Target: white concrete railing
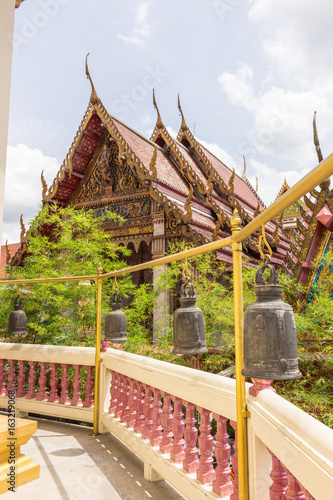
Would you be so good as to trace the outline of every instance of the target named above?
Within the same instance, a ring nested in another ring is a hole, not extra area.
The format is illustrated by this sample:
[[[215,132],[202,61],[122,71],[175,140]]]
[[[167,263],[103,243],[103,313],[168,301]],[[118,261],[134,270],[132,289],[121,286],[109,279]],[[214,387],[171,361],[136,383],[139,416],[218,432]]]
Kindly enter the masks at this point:
[[[232,459],[235,479],[230,481],[228,436],[226,432],[226,423],[228,419],[237,431],[235,380],[108,348],[101,356],[101,375],[99,424],[100,432],[110,431],[143,459],[145,477],[151,481],[163,477],[187,498],[191,500],[221,498],[238,499],[237,480],[237,450]],[[251,384],[247,384],[247,402],[250,415],[248,419],[249,469],[249,491],[251,500],[282,499],[328,500],[333,498],[333,430],[328,428],[270,390],[264,390],[254,397],[248,393]],[[92,397],[91,391],[94,359],[94,348],[65,347],[13,344],[0,344],[1,369],[0,376],[0,407],[7,408],[6,391],[13,386],[17,392],[16,405],[18,412],[35,413],[91,422],[93,418]],[[211,434],[212,415],[217,423],[218,431],[212,441]],[[197,441],[196,418],[200,415],[200,435]],[[81,366],[86,366],[92,374],[90,378]],[[217,457],[217,468],[213,469],[213,456]]]
[[[95,349],[91,348],[63,346],[0,343],[0,408],[7,408],[7,399],[8,389],[16,388],[15,408],[17,417],[23,417],[29,413],[33,413],[89,422],[93,422],[93,398],[92,393],[94,385],[93,379],[95,360]],[[67,377],[72,370],[74,374],[73,381]],[[81,400],[81,392],[85,393],[84,401]],[[7,363],[7,371],[4,370]],[[70,398],[68,392],[72,393]]]

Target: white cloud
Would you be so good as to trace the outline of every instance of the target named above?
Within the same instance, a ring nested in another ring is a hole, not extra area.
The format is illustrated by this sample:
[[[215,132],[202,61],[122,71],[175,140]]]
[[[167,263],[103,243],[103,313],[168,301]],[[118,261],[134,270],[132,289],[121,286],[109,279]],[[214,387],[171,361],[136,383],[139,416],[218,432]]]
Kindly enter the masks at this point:
[[[322,0],[318,3],[299,0],[280,0],[278,6],[274,0],[255,0],[249,14],[250,19],[260,23],[262,42],[265,53],[283,78],[291,82],[296,81],[298,86],[307,87],[317,84],[321,87],[327,85],[327,79],[321,77],[324,75],[333,74],[333,40],[331,26],[331,21],[333,14],[333,3],[329,0]]]
[[[146,46],[146,39],[151,36],[151,32],[150,25],[148,19],[149,13],[151,8],[155,1],[153,0],[140,2],[138,6],[135,13],[135,20],[133,28],[130,36],[125,36],[118,33],[118,38],[126,43],[130,43],[141,46]]]
[[[146,45],[146,42],[143,40],[135,36],[125,36],[118,34],[118,38],[125,42],[126,43],[131,43],[135,45],[144,46]]]
[[[5,191],[4,216],[2,240],[3,244],[8,239],[9,243],[13,243],[18,242],[21,229],[19,219],[22,212],[24,221],[27,229],[30,220],[37,212],[37,207],[41,200],[41,172],[44,168],[44,176],[49,186],[54,178],[59,167],[59,163],[57,159],[43,155],[41,151],[37,149],[32,149],[24,144],[18,144],[16,147],[8,146],[7,153],[7,161]]]
[[[252,173],[248,177],[249,182],[255,187],[256,185],[256,178],[258,178],[258,194],[267,206],[271,204],[275,199],[285,179],[289,185],[291,187],[305,175],[306,175],[311,168],[305,168],[297,170],[293,170],[279,171],[269,166],[254,159],[251,159],[248,164]]]
[[[235,162],[235,160],[231,154],[230,154],[215,143],[209,143],[205,141],[198,138],[196,138],[199,143],[203,145],[203,146],[220,160],[228,167],[231,169],[235,169],[236,173],[239,175],[241,175],[243,168]]]
[[[253,81],[257,75],[246,62],[240,62],[234,71],[224,71],[217,79],[230,102],[240,105],[252,112],[253,120],[246,137],[238,149],[238,154],[245,154],[248,159],[256,157],[258,161],[261,155],[269,155],[276,167],[279,160],[290,160],[291,167],[296,169],[315,166],[317,160],[313,145],[312,119],[314,111],[318,111],[318,130],[324,156],[331,151],[331,144],[325,144],[325,138],[333,133],[333,88],[331,84],[333,77],[333,33],[331,29],[331,21],[333,14],[333,3],[328,0],[321,0],[320,4],[298,0],[280,0],[277,4],[276,0],[252,0],[248,18],[256,24],[258,38],[268,64],[257,69],[258,73],[265,67],[265,73],[260,75],[260,83],[254,91]]]
[[[249,135],[257,151],[264,154],[270,154],[282,159],[287,159],[295,165],[304,165],[304,163],[310,164],[315,162],[315,156],[312,135],[312,119],[314,110],[317,110],[321,117],[327,110],[327,102],[323,97],[311,91],[303,92],[298,92],[285,90],[275,87],[273,87],[258,99],[258,105],[255,111],[254,125]]]
[[[253,87],[253,70],[249,65],[243,62],[240,62],[237,72],[234,74],[225,70],[218,78],[219,83],[226,94],[230,102],[241,105],[250,110],[253,110],[257,104],[257,100],[254,94]]]

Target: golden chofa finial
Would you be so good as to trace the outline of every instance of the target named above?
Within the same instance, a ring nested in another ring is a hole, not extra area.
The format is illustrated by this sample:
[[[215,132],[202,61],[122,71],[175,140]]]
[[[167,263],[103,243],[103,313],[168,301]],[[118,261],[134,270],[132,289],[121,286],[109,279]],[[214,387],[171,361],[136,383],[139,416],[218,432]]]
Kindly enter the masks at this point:
[[[90,103],[94,105],[99,103],[100,101],[100,99],[96,91],[92,80],[89,72],[87,60],[90,53],[89,52],[86,56],[86,64],[85,62],[86,70],[86,75],[90,82],[92,90],[91,89]]]
[[[27,239],[26,234],[26,229],[23,220],[23,214],[21,214],[20,219],[21,230],[20,237],[20,242],[22,243],[26,242]]]
[[[320,146],[318,134],[317,130],[316,119],[316,111],[314,112],[313,123],[313,131],[314,143],[316,150],[319,163],[323,160],[323,158]]]
[[[242,179],[244,179],[245,181],[246,177],[246,170],[247,166],[246,165],[246,161],[245,156],[243,156],[244,164],[243,172],[242,175]]]
[[[258,186],[259,188],[258,183],[258,179],[256,176],[256,186],[255,191],[258,192]]]
[[[164,127],[159,111],[158,107],[157,106],[155,95],[155,88],[153,88],[153,102],[154,108],[155,108],[157,112],[157,116],[156,127],[158,129],[160,129]]]
[[[186,131],[188,128],[186,123],[184,117],[181,106],[180,102],[180,98],[178,93],[178,108],[180,112],[182,119],[181,127],[179,128],[183,131]]]

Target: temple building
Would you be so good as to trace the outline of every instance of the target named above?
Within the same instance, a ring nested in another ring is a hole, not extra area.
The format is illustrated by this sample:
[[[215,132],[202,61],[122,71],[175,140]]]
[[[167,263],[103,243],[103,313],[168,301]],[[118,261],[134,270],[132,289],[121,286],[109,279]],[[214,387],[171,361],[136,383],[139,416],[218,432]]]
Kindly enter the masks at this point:
[[[248,181],[239,176],[197,141],[187,126],[179,100],[178,106],[181,117],[181,123],[177,138],[172,138],[163,123],[153,92],[153,103],[157,113],[156,125],[149,140],[107,111],[97,93],[86,65],[86,73],[92,88],[90,100],[71,146],[51,186],[47,186],[42,173],[42,198],[44,204],[71,205],[79,208],[95,210],[95,216],[103,218],[105,230],[116,245],[123,245],[133,250],[127,265],[134,265],[163,256],[168,250],[169,243],[181,240],[196,245],[204,244],[231,235],[231,219],[233,212],[237,208],[243,226],[247,224],[263,210],[264,204]],[[273,220],[265,226],[266,237],[273,251],[272,263],[281,267],[289,247],[288,238],[277,221]],[[258,234],[254,234],[244,242],[243,253],[246,258],[245,265],[258,265],[260,258],[257,244]],[[21,248],[11,260],[11,264],[20,264],[26,248],[26,236],[23,231],[21,239]],[[232,250],[228,247],[218,251],[216,256],[228,265],[232,265]],[[136,284],[152,281],[152,273],[148,270],[132,276]],[[110,211],[120,215],[125,220],[121,225],[109,217]]]

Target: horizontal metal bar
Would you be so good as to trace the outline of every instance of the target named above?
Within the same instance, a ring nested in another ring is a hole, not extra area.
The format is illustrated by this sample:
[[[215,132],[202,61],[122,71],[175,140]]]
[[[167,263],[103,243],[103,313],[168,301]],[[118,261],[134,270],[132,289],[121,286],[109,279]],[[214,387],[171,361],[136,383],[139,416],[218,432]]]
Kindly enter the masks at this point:
[[[96,275],[86,276],[76,276],[66,277],[44,278],[27,279],[11,280],[6,280],[0,281],[0,285],[4,285],[15,284],[15,285],[22,284],[46,283],[55,282],[59,282],[80,281],[97,280],[97,273]]]
[[[333,153],[332,153],[306,175],[291,188],[287,191],[239,232],[233,239],[238,242],[242,241],[262,226],[271,220],[287,208],[292,204],[297,201],[333,174]]]
[[[100,278],[108,278],[130,273],[150,268],[183,259],[187,257],[191,257],[200,254],[205,253],[219,249],[231,245],[232,241],[232,237],[228,237],[221,240],[216,241],[175,254],[170,255],[141,264],[108,273],[102,274]]]

